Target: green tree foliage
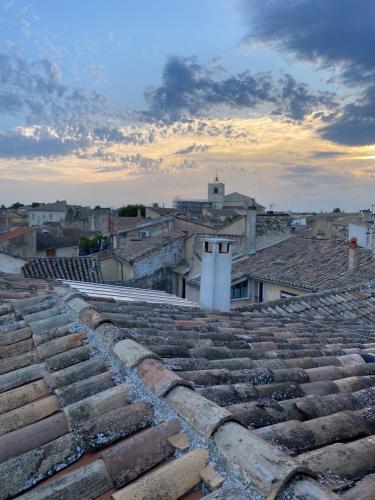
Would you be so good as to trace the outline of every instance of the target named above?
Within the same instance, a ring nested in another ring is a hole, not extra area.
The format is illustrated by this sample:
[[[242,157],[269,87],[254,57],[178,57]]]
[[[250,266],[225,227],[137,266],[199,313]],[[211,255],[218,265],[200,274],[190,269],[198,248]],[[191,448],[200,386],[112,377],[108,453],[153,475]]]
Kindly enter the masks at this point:
[[[341,209],[339,208],[334,208],[333,211],[333,213],[341,213]]]
[[[16,202],[12,204],[9,208],[13,209],[17,209],[25,206],[23,205],[25,204],[23,204],[19,202]]]
[[[87,255],[98,252],[100,251],[102,242],[107,240],[107,238],[102,235],[99,234],[92,237],[82,236],[81,235],[79,243],[80,251],[80,255]]]
[[[134,205],[129,205],[121,207],[118,211],[119,218],[120,217],[136,217],[138,214],[138,209],[140,210],[142,218],[143,217],[145,217],[145,206],[141,204],[132,204]]]
[[[31,207],[34,208],[39,207],[41,204],[38,202],[32,202]]]

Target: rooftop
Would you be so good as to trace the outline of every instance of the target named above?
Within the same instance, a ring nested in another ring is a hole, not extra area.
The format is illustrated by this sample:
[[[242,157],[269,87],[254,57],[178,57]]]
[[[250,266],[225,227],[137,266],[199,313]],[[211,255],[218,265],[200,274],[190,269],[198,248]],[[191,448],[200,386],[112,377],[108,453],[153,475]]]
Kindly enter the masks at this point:
[[[65,212],[67,209],[67,204],[65,200],[63,201],[58,201],[51,203],[44,203],[40,205],[37,207],[30,207],[29,211],[61,211]]]
[[[55,498],[112,498],[116,500],[135,498],[195,498],[218,499],[307,498],[319,500],[371,498],[375,483],[375,335],[375,284],[369,284],[251,308],[226,314],[174,305],[121,301],[114,298],[82,295],[75,289],[48,281],[0,275],[0,458],[1,496],[5,498],[21,495],[26,499]]]
[[[20,227],[0,234],[0,242],[7,241],[33,231],[33,229],[31,228]]]
[[[59,227],[55,231],[51,225],[51,229],[47,226],[44,227],[36,227],[36,234],[37,250],[53,249],[79,245],[80,236],[92,236],[98,234],[97,232],[89,231],[84,232],[78,228],[69,228]]]
[[[100,283],[103,281],[101,271],[100,263],[98,257],[99,254],[94,254],[90,256],[76,257],[52,257],[32,258],[22,268],[25,277],[30,278],[64,279],[68,280]]]
[[[128,261],[128,262],[132,262],[173,242],[179,240],[184,239],[188,236],[183,232],[177,232],[170,234],[156,236],[144,237],[139,236],[137,231],[134,235],[128,234],[126,238],[120,238],[118,248],[114,250],[115,255]]]
[[[235,279],[246,276],[261,280],[270,281],[299,288],[306,290],[315,291],[348,286],[375,278],[375,261],[370,250],[358,247],[359,259],[359,266],[356,272],[350,272],[348,268],[348,258],[349,246],[348,242],[331,239],[319,239],[302,235],[298,235],[285,240],[273,246],[259,251],[255,254],[247,256],[233,263],[232,277]]]

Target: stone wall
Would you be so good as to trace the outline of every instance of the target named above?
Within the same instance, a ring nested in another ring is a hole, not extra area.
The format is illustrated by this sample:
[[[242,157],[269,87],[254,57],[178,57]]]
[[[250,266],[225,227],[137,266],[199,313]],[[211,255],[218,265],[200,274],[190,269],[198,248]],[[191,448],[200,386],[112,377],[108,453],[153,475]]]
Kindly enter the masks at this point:
[[[273,245],[289,237],[291,233],[290,228],[290,218],[287,216],[280,216],[258,215],[256,225],[256,235],[257,241],[256,246],[257,250]]]
[[[151,276],[157,271],[164,267],[173,267],[183,260],[184,256],[184,239],[178,239],[149,254],[144,256],[133,263],[133,279],[137,280],[144,277]]]
[[[29,232],[25,233],[11,239],[0,242],[0,251],[15,257],[24,258],[28,258],[36,256],[36,234],[34,230]]]

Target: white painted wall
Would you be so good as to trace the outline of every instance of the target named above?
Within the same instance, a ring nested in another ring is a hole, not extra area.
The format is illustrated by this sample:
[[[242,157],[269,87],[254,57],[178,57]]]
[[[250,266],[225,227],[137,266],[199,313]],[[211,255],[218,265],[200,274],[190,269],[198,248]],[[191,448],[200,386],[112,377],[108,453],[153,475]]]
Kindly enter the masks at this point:
[[[374,230],[375,232],[375,225],[370,225],[367,227],[353,223],[349,223],[349,242],[353,237],[357,237],[357,244],[361,247],[366,248],[372,250],[373,239],[375,242]]]
[[[65,220],[65,212],[59,211],[35,211],[31,210],[29,213],[29,226],[43,225],[48,222],[60,222]]]

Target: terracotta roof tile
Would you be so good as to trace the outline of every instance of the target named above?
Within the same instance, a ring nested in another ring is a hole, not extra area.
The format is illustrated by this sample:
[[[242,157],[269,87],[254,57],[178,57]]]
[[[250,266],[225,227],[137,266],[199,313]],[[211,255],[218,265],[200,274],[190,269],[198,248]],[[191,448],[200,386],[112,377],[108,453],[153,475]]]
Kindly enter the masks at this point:
[[[0,474],[4,496],[24,495],[26,499],[57,495],[62,498],[110,497],[126,498],[140,492],[147,498],[178,498],[195,488],[199,495],[207,493],[201,475],[208,462],[215,465],[216,475],[224,480],[224,498],[276,497],[279,493],[335,499],[334,493],[344,488],[349,491],[371,483],[371,474],[375,473],[373,455],[375,392],[375,363],[367,362],[363,355],[374,350],[375,290],[371,284],[280,301],[225,314],[193,308],[147,303],[89,300],[60,285],[53,291],[50,283],[0,275],[0,289],[34,294],[26,299],[0,299],[0,339],[4,347],[21,346],[14,351],[4,351],[0,366]],[[190,437],[184,447],[176,449],[171,438],[184,430]]]
[[[20,227],[19,228],[13,229],[9,231],[2,233],[0,233],[0,242],[7,241],[9,240],[28,233],[32,232],[33,230],[32,228]]]

